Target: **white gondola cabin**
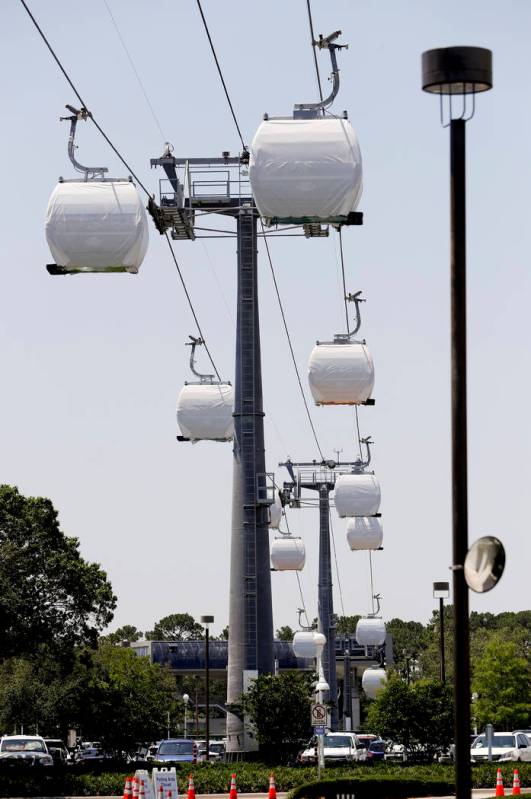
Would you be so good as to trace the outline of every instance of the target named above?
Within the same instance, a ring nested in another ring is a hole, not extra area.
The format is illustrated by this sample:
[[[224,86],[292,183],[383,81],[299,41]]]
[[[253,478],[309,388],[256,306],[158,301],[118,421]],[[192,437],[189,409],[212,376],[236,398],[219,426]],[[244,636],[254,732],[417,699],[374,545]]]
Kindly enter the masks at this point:
[[[258,128],[251,145],[249,174],[254,198],[260,215],[269,223],[280,221],[287,223],[343,221],[357,208],[362,192],[362,164],[359,144],[351,123],[347,119],[319,116],[314,119],[286,118],[264,120]]]
[[[296,657],[311,659],[319,657],[326,643],[326,637],[320,632],[306,631],[297,631],[294,636],[292,644],[293,650]]]
[[[387,682],[387,675],[385,669],[381,668],[368,668],[363,672],[362,679],[362,688],[367,696],[372,699],[376,698],[378,692],[384,688]]]
[[[381,492],[379,483],[373,474],[361,472],[362,473],[343,474],[339,475],[335,484],[335,501],[336,509],[340,517],[372,516],[378,513],[381,500]]]
[[[380,518],[368,516],[370,517],[349,517],[347,525],[347,541],[351,550],[355,551],[372,550],[377,550],[382,547],[383,537],[383,530]]]
[[[298,571],[302,570],[305,564],[305,547],[303,541],[300,537],[296,537],[289,535],[281,535],[274,539],[271,546],[271,564],[273,569],[277,571]]]
[[[347,333],[335,334],[333,342],[318,342],[311,353],[308,366],[308,374],[310,389],[316,405],[348,405],[375,404],[371,397],[374,384],[374,366],[372,358],[365,341],[358,341],[354,339],[361,326],[360,304],[365,301],[361,298],[361,290],[353,294],[349,294],[346,299],[355,304],[355,319],[352,329],[348,326]]]
[[[374,366],[372,358],[366,345],[360,342],[346,342],[342,343],[320,343],[315,346],[310,356],[308,367],[308,374],[310,389],[316,405],[357,405],[366,403],[371,396],[374,385]]]
[[[325,109],[332,104],[339,90],[339,72],[335,51],[345,46],[336,43],[340,30],[325,38],[321,37],[316,44],[320,50],[327,50],[331,58],[333,86],[330,95],[319,102],[296,104],[292,117],[271,118],[266,114],[253,139],[250,152],[249,173],[252,190],[258,211],[267,224],[302,224],[306,227],[322,223],[341,224],[359,224],[353,217],[362,193],[362,165],[360,149],[356,135],[344,112],[341,118],[331,114],[325,116]]]
[[[113,179],[105,177],[106,167],[84,167],[75,158],[74,140],[77,121],[91,116],[85,109],[77,110],[69,106],[74,116],[61,118],[71,120],[71,125],[68,152],[75,169],[84,174],[84,179],[66,180],[61,179],[53,191],[48,204],[45,227],[46,238],[55,263],[47,266],[50,274],[107,273],[124,272],[137,273],[146,253],[149,240],[147,215],[135,185],[130,179]]]
[[[363,646],[380,646],[385,643],[386,633],[386,628],[383,621],[380,617],[372,616],[360,618],[357,623],[355,636],[358,643]]]
[[[234,390],[232,386],[227,383],[187,384],[182,388],[177,401],[177,421],[183,438],[196,442],[200,440],[209,440],[223,442],[232,440],[234,431],[233,418]]]
[[[187,342],[187,346],[191,346],[190,365],[191,371],[199,378],[199,382],[187,383],[182,388],[177,401],[177,421],[182,434],[177,438],[182,441],[191,441],[195,443],[201,440],[224,442],[232,440],[234,432],[233,412],[234,400],[234,390],[230,383],[215,380],[213,375],[199,373],[195,367],[195,351],[197,347],[204,344],[203,339],[190,336],[191,341]]]

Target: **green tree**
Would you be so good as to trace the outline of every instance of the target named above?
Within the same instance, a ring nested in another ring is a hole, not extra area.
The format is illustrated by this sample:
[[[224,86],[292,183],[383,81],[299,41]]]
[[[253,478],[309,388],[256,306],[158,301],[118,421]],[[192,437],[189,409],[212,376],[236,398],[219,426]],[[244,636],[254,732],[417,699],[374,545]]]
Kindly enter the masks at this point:
[[[281,641],[287,641],[292,642],[295,633],[293,629],[289,626],[286,625],[279,628],[276,632],[276,638]]]
[[[165,735],[168,712],[172,724],[181,723],[182,709],[176,700],[174,677],[169,669],[150,662],[148,658],[139,657],[131,649],[116,647],[104,642],[94,654],[88,672],[88,679],[82,700],[77,703],[79,723],[85,737],[100,740],[111,750],[131,749],[139,741],[157,740]]]
[[[484,652],[475,666],[472,686],[478,697],[474,705],[474,713],[479,726],[483,728],[485,724],[492,723],[496,728],[509,730],[522,726],[528,725],[531,714],[530,687],[531,683],[531,668],[529,662],[518,650],[517,644],[511,641],[507,642],[500,633],[495,633],[485,647]]]
[[[229,638],[229,627],[227,624],[222,630],[218,638],[218,640],[228,640]]]
[[[138,741],[156,740],[164,735],[168,711],[173,728],[182,721],[182,706],[176,702],[175,680],[169,669],[150,663],[148,658],[138,657],[131,649],[114,646],[109,641],[101,641],[98,650],[80,649],[68,666],[43,651],[34,659],[13,658],[0,665],[0,725],[3,730],[19,729],[22,724],[25,730],[50,736],[65,735],[68,728],[72,725],[80,729],[85,738],[102,741],[107,749],[118,751],[133,748]]]
[[[431,756],[436,752],[445,749],[453,738],[453,709],[451,689],[435,680],[420,680],[409,685],[394,673],[390,678],[385,688],[380,691],[369,709],[367,718],[369,726],[383,736],[392,738],[409,749],[422,748]]]
[[[126,642],[135,642],[139,640],[143,637],[143,632],[139,630],[133,625],[124,625],[113,632],[103,636],[103,639],[115,645],[120,645]]]
[[[154,626],[154,630],[146,632],[145,636],[147,640],[174,641],[199,640],[204,639],[204,630],[202,625],[196,622],[190,614],[186,613],[174,613],[160,619]]]
[[[343,635],[355,635],[357,623],[361,617],[358,615],[353,615],[351,616],[338,616],[336,620],[336,634],[340,636]]]
[[[50,499],[23,497],[15,487],[1,485],[0,493],[0,658],[34,652],[41,645],[49,645],[57,649],[68,649],[80,644],[95,644],[99,632],[111,622],[116,600],[106,574],[98,564],[86,562],[80,555],[78,539],[65,536],[59,527],[57,513]]]
[[[370,729],[377,730],[382,737],[387,737],[402,744],[407,748],[410,747],[412,719],[414,715],[414,699],[412,688],[396,674],[391,674],[385,688],[378,692],[377,697],[371,705],[367,714],[367,723]]]
[[[254,726],[260,747],[260,754],[264,759],[273,761],[288,760],[311,736],[310,713],[315,675],[305,672],[284,672],[278,675],[260,675],[252,684],[241,700],[241,711],[247,713]]]
[[[411,736],[415,743],[427,751],[431,758],[435,753],[445,751],[453,739],[453,731],[454,721],[452,688],[447,685],[443,686],[439,680],[422,679],[412,684],[414,714],[411,725]]]
[[[411,661],[418,661],[422,653],[426,650],[429,641],[429,637],[425,626],[419,622],[413,621],[404,621],[398,618],[394,618],[386,624],[387,631],[392,634],[393,642],[393,648],[394,666],[401,676],[406,677],[408,667],[411,671]]]

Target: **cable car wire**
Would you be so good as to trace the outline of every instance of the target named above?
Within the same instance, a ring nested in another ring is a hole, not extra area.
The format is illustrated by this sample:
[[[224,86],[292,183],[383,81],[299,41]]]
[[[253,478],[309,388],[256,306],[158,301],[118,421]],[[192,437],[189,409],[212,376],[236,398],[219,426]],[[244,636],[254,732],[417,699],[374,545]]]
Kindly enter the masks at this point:
[[[305,602],[301,584],[299,572],[295,570],[295,574],[297,578],[298,587],[302,606],[303,611],[306,618],[307,626],[310,627],[310,624]],[[284,517],[288,534],[291,535],[287,513],[284,510]]]
[[[329,520],[332,543],[334,556],[336,573],[341,607],[343,616],[345,616],[345,612],[342,589],[339,571],[336,549],[335,539],[333,527],[332,522],[332,515],[329,510]]]
[[[182,285],[184,291],[191,311],[204,347],[213,368],[219,381],[221,382],[221,378],[215,363],[208,347],[192,302],[185,282],[175,254],[174,250],[167,232],[166,230],[164,234],[167,242]]]
[[[107,1],[108,0],[103,0],[103,1],[121,44],[140,87],[155,123],[160,133],[163,140],[167,138],[164,133],[158,117],[150,100],[144,85],[141,79],[132,57],[119,28],[116,20]]]
[[[20,1],[40,35],[45,44],[74,93],[83,107],[87,108],[86,104],[35,18],[28,6],[25,0]],[[219,380],[221,381],[220,375],[210,352],[204,336],[195,310],[177,260],[170,240],[166,231],[165,236],[191,311],[199,333],[204,342],[205,350]],[[129,165],[92,115],[89,117],[100,133],[149,198],[151,194]]]
[[[58,66],[76,96],[84,108],[89,109],[73,82],[48,40],[29,8],[25,0],[20,1]],[[97,129],[114,152],[149,198],[152,196],[143,183],[130,166],[107,135],[89,111],[89,117]]]
[[[205,30],[217,68],[218,72],[225,94],[243,149],[247,150],[234,110],[222,72],[208,27],[203,11],[200,0],[196,0]]]
[[[320,74],[318,62],[316,51],[315,38],[314,32],[312,15],[310,3],[310,0],[306,0],[307,10],[310,30],[311,36],[311,42],[313,53],[314,62],[316,73],[318,86],[319,90],[320,100],[323,101],[323,94],[322,90]]]
[[[349,326],[348,307],[345,272],[344,257],[342,239],[342,234],[341,227],[339,227],[339,233],[340,255],[342,277],[343,293],[347,336],[350,332]]]

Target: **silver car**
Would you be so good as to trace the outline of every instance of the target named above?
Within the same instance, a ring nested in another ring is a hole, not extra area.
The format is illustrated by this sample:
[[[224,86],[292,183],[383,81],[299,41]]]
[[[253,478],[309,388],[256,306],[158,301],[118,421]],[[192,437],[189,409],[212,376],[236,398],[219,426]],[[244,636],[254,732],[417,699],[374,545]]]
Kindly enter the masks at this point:
[[[509,733],[495,732],[493,736],[491,753],[493,761],[505,762],[508,761],[531,761],[531,744],[527,736],[523,733]],[[487,736],[483,734],[478,736],[474,741],[470,751],[472,763],[479,763],[488,761],[488,745]]]

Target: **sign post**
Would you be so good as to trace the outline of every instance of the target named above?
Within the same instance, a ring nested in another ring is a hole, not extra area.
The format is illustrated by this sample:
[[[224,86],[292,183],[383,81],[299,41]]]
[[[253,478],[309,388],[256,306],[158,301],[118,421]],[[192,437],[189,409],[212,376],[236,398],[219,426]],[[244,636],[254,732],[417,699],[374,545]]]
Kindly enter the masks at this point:
[[[325,705],[320,702],[311,704],[311,722],[314,729],[314,733],[317,737],[317,745],[316,747],[317,753],[318,779],[320,779],[321,771],[325,764],[324,759],[324,742],[323,737],[325,733],[325,726],[327,722],[327,709]]]

